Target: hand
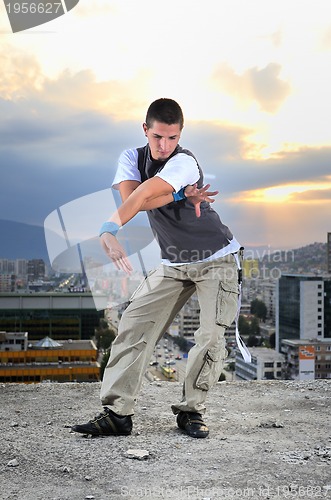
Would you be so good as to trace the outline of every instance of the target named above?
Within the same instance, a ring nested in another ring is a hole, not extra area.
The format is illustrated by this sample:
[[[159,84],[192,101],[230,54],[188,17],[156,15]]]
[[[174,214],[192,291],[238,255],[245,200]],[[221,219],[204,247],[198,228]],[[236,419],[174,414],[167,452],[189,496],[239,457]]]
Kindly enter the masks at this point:
[[[115,265],[117,269],[122,270],[128,274],[132,274],[131,273],[133,269],[123,248],[118,241],[115,236],[109,233],[103,233],[100,239],[102,248]]]
[[[196,217],[200,217],[201,213],[200,208],[200,203],[204,201],[211,203],[215,201],[212,197],[218,194],[218,191],[208,191],[210,184],[208,184],[199,189],[197,188],[197,184],[193,184],[195,185],[190,185],[186,187],[184,193],[187,198],[189,202],[193,204],[195,208]]]

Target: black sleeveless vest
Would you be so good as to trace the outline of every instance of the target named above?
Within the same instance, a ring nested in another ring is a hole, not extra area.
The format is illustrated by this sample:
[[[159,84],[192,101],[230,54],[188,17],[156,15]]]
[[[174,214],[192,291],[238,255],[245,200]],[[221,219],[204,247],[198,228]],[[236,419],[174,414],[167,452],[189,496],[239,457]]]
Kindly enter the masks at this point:
[[[201,218],[196,217],[194,206],[187,200],[182,200],[178,202],[172,202],[162,207],[147,211],[150,224],[155,237],[160,247],[162,258],[174,262],[188,263],[207,258],[228,244],[233,237],[228,227],[222,223],[217,213],[211,208],[209,203],[205,202],[201,203]],[[179,144],[167,160],[155,160],[151,158],[149,144],[137,149],[138,155],[138,168],[140,172],[142,182],[152,177],[163,169],[169,159],[179,153],[183,153],[193,157],[197,164],[200,176],[197,184],[200,189],[203,185],[203,173],[194,155],[188,150],[181,148]]]

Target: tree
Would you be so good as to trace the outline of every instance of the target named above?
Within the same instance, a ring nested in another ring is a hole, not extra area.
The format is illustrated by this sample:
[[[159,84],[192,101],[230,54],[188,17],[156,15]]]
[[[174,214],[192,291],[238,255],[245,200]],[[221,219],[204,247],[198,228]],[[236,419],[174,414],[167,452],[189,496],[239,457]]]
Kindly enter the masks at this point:
[[[254,299],[251,303],[251,314],[253,314],[258,318],[263,321],[265,321],[267,316],[267,308],[264,302],[259,300],[260,299]]]
[[[109,349],[113,341],[116,337],[116,331],[114,327],[110,327],[107,321],[103,318],[101,318],[99,324],[99,326],[95,329],[95,333],[97,348],[99,350],[104,350]]]
[[[253,347],[258,346],[260,342],[258,338],[254,335],[250,334],[247,341],[247,346],[249,347]]]
[[[240,315],[239,318],[238,326],[239,330],[241,336],[246,336],[250,334],[250,325],[248,321],[244,316]]]
[[[253,317],[250,324],[250,334],[256,336],[257,336],[260,334],[260,330],[259,319],[258,321],[257,317]]]
[[[224,369],[231,372],[231,371],[234,372],[235,370],[235,361],[229,363],[227,363]]]
[[[179,349],[184,352],[188,352],[189,348],[188,347],[188,342],[186,338],[182,336],[177,336],[173,338],[174,343],[177,345],[178,345]]]
[[[108,349],[108,350],[104,352],[100,365],[100,380],[102,380],[104,372],[105,369],[109,359],[110,353],[110,349]]]

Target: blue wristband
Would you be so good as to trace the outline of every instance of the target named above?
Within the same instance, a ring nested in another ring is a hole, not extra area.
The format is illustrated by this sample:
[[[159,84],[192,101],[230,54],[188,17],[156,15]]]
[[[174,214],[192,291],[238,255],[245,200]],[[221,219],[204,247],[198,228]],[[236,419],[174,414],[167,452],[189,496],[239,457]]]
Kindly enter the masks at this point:
[[[186,197],[184,193],[185,187],[183,187],[176,193],[172,193],[173,195],[174,201],[177,202],[186,199]]]
[[[104,222],[101,227],[99,232],[99,236],[103,236],[101,235],[106,232],[111,234],[115,237],[120,227],[119,225],[113,222]]]

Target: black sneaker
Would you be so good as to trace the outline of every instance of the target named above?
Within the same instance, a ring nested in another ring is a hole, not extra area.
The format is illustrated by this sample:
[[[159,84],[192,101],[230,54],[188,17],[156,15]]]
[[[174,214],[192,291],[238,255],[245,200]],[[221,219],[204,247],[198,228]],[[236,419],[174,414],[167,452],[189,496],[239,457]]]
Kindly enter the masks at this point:
[[[196,412],[184,412],[182,411],[177,414],[177,423],[178,427],[186,432],[190,436],[196,438],[205,438],[209,435],[209,430],[204,422],[201,414]]]
[[[132,430],[132,421],[131,416],[120,416],[116,414],[108,408],[104,406],[104,411],[98,415],[95,419],[91,420],[85,424],[77,425],[72,426],[72,431],[84,434],[90,434],[94,436],[125,435],[129,435]]]

